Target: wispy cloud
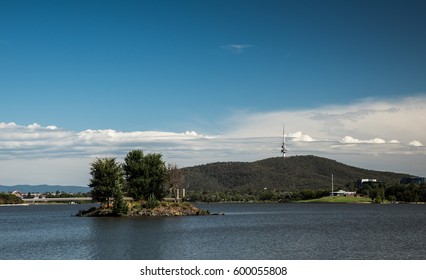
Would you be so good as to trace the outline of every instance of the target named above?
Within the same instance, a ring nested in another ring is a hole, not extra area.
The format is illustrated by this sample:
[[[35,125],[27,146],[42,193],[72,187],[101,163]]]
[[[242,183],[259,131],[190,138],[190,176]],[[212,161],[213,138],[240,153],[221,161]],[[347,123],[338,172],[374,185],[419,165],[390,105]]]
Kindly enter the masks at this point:
[[[246,111],[236,112],[229,120],[230,125],[228,133],[232,135],[247,136],[253,136],[257,135],[270,136],[278,135],[284,121],[287,131],[303,131],[318,140],[340,140],[347,135],[356,139],[371,139],[380,138],[386,142],[396,140],[402,143],[408,143],[415,139],[421,142],[426,140],[426,118],[426,95],[412,97],[389,100],[377,100],[369,99],[361,100],[352,104],[342,105],[331,105],[312,109],[288,110],[269,112],[254,112]]]
[[[346,144],[359,144],[363,143],[376,144],[385,144],[386,142],[386,141],[380,138],[376,138],[368,140],[362,140],[356,139],[350,136],[346,136],[339,142]]]
[[[228,51],[232,53],[239,54],[243,53],[246,49],[255,47],[253,46],[255,45],[247,44],[227,44],[229,45],[225,45],[221,46],[221,48]]]
[[[154,146],[167,146],[168,143],[175,145],[198,139],[209,139],[210,137],[198,134],[193,131],[189,131],[180,133],[151,131],[139,131],[125,132],[113,130],[100,130],[68,131],[52,125],[44,127],[36,123],[26,126],[18,125],[15,123],[0,123],[0,159],[15,158],[47,158],[70,157],[91,157],[104,154],[119,154],[135,147]]]

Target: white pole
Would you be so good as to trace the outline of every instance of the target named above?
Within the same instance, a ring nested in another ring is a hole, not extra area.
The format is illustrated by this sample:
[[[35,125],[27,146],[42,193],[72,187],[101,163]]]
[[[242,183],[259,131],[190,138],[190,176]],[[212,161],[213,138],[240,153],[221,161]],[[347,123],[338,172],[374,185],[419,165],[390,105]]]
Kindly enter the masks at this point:
[[[334,196],[334,177],[332,173],[332,196]]]

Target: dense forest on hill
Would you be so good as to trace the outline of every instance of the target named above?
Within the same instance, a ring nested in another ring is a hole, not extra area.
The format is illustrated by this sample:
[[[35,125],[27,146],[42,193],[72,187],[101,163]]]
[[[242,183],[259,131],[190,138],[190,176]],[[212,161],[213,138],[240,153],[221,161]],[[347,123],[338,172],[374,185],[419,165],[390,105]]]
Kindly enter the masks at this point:
[[[347,165],[330,159],[314,156],[293,156],[286,158],[279,157],[266,159],[249,163],[245,162],[225,162],[208,164],[185,168],[183,168],[187,186],[189,191],[206,192],[239,191],[271,189],[283,191],[331,189],[331,176],[334,175],[334,185],[335,189],[356,190],[356,181],[364,178],[375,179],[385,184],[394,184],[399,183],[400,179],[404,177],[410,177],[410,175],[406,174],[368,170]]]

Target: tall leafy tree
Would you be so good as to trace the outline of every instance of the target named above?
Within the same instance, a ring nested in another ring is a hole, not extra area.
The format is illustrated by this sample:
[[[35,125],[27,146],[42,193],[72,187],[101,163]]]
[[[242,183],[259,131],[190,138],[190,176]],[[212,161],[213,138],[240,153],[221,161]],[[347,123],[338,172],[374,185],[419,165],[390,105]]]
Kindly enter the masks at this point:
[[[110,204],[113,198],[120,199],[120,195],[122,198],[123,178],[123,172],[122,168],[120,164],[116,162],[116,158],[108,157],[103,158],[97,158],[91,165],[90,174],[92,177],[89,185],[92,189],[91,193],[92,199],[103,204],[106,203],[108,208],[110,207]]]
[[[119,216],[123,216],[127,214],[128,212],[128,206],[124,199],[123,193],[121,189],[122,188],[117,188],[114,194],[113,210],[113,214]]]
[[[144,155],[142,150],[131,150],[124,159],[125,162],[123,168],[127,185],[128,193],[131,196],[136,200],[147,199],[150,195],[154,195],[158,199],[162,199],[165,194],[165,189],[164,191],[167,170],[161,154],[150,154]]]
[[[143,198],[143,194],[146,187],[146,176],[144,159],[144,155],[142,150],[133,150],[128,153],[124,159],[123,169],[126,182],[126,186],[128,194],[136,200],[139,200]]]

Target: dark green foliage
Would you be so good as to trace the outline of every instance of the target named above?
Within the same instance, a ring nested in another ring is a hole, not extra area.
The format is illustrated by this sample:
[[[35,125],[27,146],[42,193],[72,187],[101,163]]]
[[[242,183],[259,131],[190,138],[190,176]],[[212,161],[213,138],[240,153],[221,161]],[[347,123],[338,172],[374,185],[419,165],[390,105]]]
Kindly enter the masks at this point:
[[[127,203],[124,200],[123,193],[122,195],[121,191],[119,191],[114,195],[113,210],[113,214],[117,216],[122,216],[127,215],[128,209]]]
[[[139,150],[133,150],[128,153],[124,160],[125,162],[123,165],[124,174],[126,182],[126,188],[129,196],[133,197],[134,199],[139,200],[143,198],[142,193],[144,192],[146,179],[144,157],[143,151]]]
[[[383,202],[383,200],[381,196],[377,196],[374,198],[374,202],[379,204]]]
[[[219,191],[231,191],[236,190],[241,193],[246,193],[247,188],[257,192],[266,188],[270,190],[287,191],[296,191],[304,189],[331,189],[331,174],[334,174],[334,182],[335,190],[340,189],[355,190],[355,183],[358,179],[367,178],[374,178],[381,182],[388,184],[399,182],[400,178],[407,177],[407,174],[400,174],[388,172],[382,172],[363,169],[350,166],[329,159],[313,156],[295,156],[286,158],[271,158],[250,163],[236,162],[216,163],[192,167],[184,168],[184,175],[186,180],[186,184],[190,186],[190,190],[201,192],[205,191],[212,193]]]
[[[387,190],[385,192],[387,198],[392,201],[417,202],[426,202],[426,184],[411,184],[407,185],[403,184],[395,184],[385,189]]]
[[[259,199],[259,200],[264,201],[275,201],[277,200],[277,196],[275,191],[266,189],[264,191],[260,192]]]
[[[148,198],[145,205],[148,209],[152,209],[157,207],[159,206],[159,202],[156,198],[154,194],[151,194]]]
[[[148,198],[152,194],[159,199],[163,198],[165,194],[165,190],[164,190],[167,171],[161,154],[150,154],[144,155],[142,150],[133,150],[128,153],[125,159],[125,162],[123,166],[127,187],[128,194],[136,200],[144,199]]]
[[[192,191],[188,192],[186,199],[189,201],[214,202],[232,202],[252,202],[256,201],[281,202],[287,202],[301,200],[314,199],[319,198],[330,195],[330,190],[311,190],[307,189],[305,190],[286,192],[288,191],[272,190],[264,189],[256,192],[245,190],[239,191],[235,190],[231,191],[220,191],[212,193],[206,192],[201,193],[196,191]]]
[[[23,203],[22,199],[12,194],[0,193],[0,204],[19,204]]]
[[[46,193],[46,198],[62,198],[79,197],[86,197],[90,196],[90,192],[88,193],[69,193],[61,192],[58,191],[54,194],[50,193]]]
[[[91,165],[91,173],[92,177],[89,185],[92,189],[91,195],[94,201],[100,202],[107,205],[109,208],[112,198],[122,191],[123,183],[123,174],[121,166],[119,163],[117,163],[115,158],[108,157],[106,158],[99,158],[94,161]]]

